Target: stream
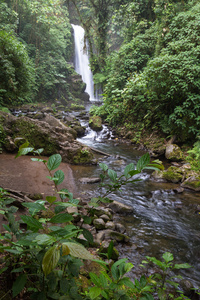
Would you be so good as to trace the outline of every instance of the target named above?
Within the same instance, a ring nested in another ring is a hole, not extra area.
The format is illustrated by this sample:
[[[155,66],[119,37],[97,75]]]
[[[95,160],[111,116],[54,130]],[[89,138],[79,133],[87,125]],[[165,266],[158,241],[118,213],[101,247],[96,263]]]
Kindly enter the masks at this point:
[[[187,190],[181,193],[177,193],[176,189],[178,185],[171,183],[155,182],[151,177],[151,171],[145,171],[137,177],[142,180],[135,183],[136,184],[122,187],[121,191],[111,195],[110,198],[132,206],[134,209],[134,214],[125,216],[120,216],[120,222],[126,227],[127,233],[131,239],[131,245],[119,245],[118,249],[120,253],[120,257],[126,257],[135,265],[134,274],[141,275],[143,271],[139,265],[146,255],[155,257],[160,260],[164,252],[171,252],[174,256],[176,263],[189,263],[194,268],[182,270],[179,273],[185,278],[190,280],[196,288],[200,285],[200,246],[199,242],[200,236],[200,217],[197,211],[197,207],[200,203],[199,193],[197,193]],[[80,120],[82,125],[86,126],[86,135],[78,140],[82,143],[112,155],[109,157],[100,157],[100,161],[105,163],[119,174],[122,173],[126,165],[132,162],[136,164],[138,160],[144,153],[134,149],[133,145],[122,144],[111,138],[112,134],[105,125],[102,131],[97,133],[88,127],[88,122],[84,120]],[[82,177],[98,177],[101,170],[99,166],[72,166],[73,172],[78,189],[91,196],[98,196],[98,184],[83,184],[78,180]],[[149,270],[150,274],[154,270]]]

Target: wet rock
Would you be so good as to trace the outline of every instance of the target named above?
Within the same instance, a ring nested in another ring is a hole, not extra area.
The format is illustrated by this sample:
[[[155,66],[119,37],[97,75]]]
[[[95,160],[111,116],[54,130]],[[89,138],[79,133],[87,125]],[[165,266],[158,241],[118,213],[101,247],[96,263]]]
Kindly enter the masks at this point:
[[[114,222],[109,221],[109,223],[108,221],[105,225],[105,228],[108,229],[115,230],[115,226]]]
[[[132,206],[129,206],[116,201],[113,201],[113,202],[109,204],[109,207],[115,212],[121,214],[129,214],[133,213],[134,210]]]
[[[99,217],[105,214],[106,215],[110,218],[108,219],[112,219],[113,212],[109,208],[99,207],[95,207],[97,208],[93,208],[94,213]]]
[[[106,222],[110,221],[110,219],[108,215],[102,214],[104,215],[100,215],[100,219],[101,218]]]
[[[188,188],[192,190],[197,191],[197,192],[200,191],[200,176],[196,175],[197,176],[192,176],[186,179],[181,185],[183,188]]]
[[[118,242],[125,242],[125,243],[129,242],[130,238],[126,235],[120,233],[109,229],[105,229],[107,230],[104,230],[105,236],[105,240],[114,240]]]
[[[180,187],[173,189],[174,192],[178,194],[183,193],[184,192],[184,188],[183,187]]]
[[[99,219],[94,219],[93,222],[93,224],[97,230],[105,229],[105,223],[103,219],[97,218]]]
[[[117,231],[123,234],[124,232],[125,234],[126,230],[125,226],[119,223],[118,223],[114,225],[116,226],[115,227],[116,231]]]
[[[167,180],[168,181],[175,183],[181,182],[183,177],[183,173],[182,173],[181,169],[173,166],[171,166],[165,171],[163,171],[163,178]]]
[[[99,246],[105,238],[105,232],[103,231],[101,231],[97,233],[94,239],[95,243],[97,243]]]
[[[92,129],[96,131],[101,131],[103,127],[102,126],[102,119],[98,116],[92,116],[89,120],[89,125],[91,128]]]
[[[171,144],[166,146],[165,155],[166,159],[173,161],[179,161],[183,159],[183,154],[179,146],[175,144]]]
[[[72,128],[76,131],[77,135],[77,137],[81,137],[84,136],[85,132],[85,128],[81,126],[76,125]]]
[[[97,183],[101,181],[101,179],[99,178],[82,178],[78,180],[80,181],[80,182],[84,184],[88,184]]]
[[[106,241],[104,242],[103,242],[99,249],[99,255],[101,256],[101,254],[104,254],[104,255],[102,255],[103,258],[105,258],[105,255],[106,254],[108,253],[108,250],[110,242]],[[119,256],[119,252],[118,251],[114,246],[113,249],[111,256],[111,259],[114,260],[118,260]]]

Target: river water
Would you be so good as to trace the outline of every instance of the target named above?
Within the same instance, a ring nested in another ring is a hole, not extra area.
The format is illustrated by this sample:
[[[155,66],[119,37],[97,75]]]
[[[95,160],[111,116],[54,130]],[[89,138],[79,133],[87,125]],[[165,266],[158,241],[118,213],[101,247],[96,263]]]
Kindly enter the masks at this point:
[[[160,260],[163,253],[167,251],[173,253],[176,263],[187,263],[192,264],[193,268],[180,271],[181,275],[193,282],[195,287],[200,286],[200,216],[197,211],[197,207],[200,203],[200,194],[186,190],[182,193],[177,193],[175,189],[179,186],[171,183],[156,182],[152,179],[151,172],[144,172],[137,177],[142,180],[132,185],[122,187],[121,191],[111,195],[110,197],[125,204],[130,205],[134,208],[134,213],[120,218],[120,222],[124,224],[128,234],[131,238],[131,244],[126,246],[122,245],[118,247],[121,257],[126,257],[135,265],[135,273],[139,275],[142,271],[139,265],[146,255],[155,257]],[[82,143],[112,155],[109,157],[100,157],[101,162],[105,163],[120,175],[127,164],[131,162],[136,163],[143,153],[135,149],[133,145],[121,144],[112,138],[111,132],[104,126],[103,130],[98,133],[87,127],[86,136],[78,140]],[[81,184],[78,180],[82,177],[98,177],[100,170],[100,166],[73,166],[73,172],[78,188],[84,193],[94,196],[98,196],[98,184]],[[82,125],[87,126],[87,122],[82,120]]]

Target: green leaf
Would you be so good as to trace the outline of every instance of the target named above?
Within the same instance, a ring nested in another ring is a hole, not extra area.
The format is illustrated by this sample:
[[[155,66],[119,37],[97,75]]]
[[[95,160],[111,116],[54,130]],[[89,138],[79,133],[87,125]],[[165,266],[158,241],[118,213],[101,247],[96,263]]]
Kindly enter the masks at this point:
[[[131,278],[125,277],[124,277],[121,279],[120,280],[118,283],[121,285],[124,285],[130,288],[135,288],[135,287],[134,283],[129,279]]]
[[[92,218],[88,216],[82,216],[84,223],[85,224],[91,224],[92,220]]]
[[[25,223],[31,228],[36,229],[38,230],[43,228],[42,224],[37,220],[30,216],[24,216],[26,215],[22,216],[21,217],[21,218],[24,222]]]
[[[95,285],[100,287],[101,285],[100,278],[94,273],[90,272],[89,275],[92,281],[92,283],[96,284]]]
[[[51,171],[59,167],[60,164],[62,160],[62,158],[60,154],[55,154],[51,156],[50,156],[47,163],[47,168],[48,166],[49,171]]]
[[[108,258],[109,259],[113,258],[112,257],[114,245],[114,244],[112,240],[109,244],[107,252]]]
[[[57,200],[57,197],[55,196],[46,196],[46,201],[51,204]]]
[[[168,252],[165,252],[162,256],[166,263],[171,262],[169,261],[173,261],[174,258],[172,253]]]
[[[16,158],[20,156],[25,155],[31,152],[33,152],[34,148],[30,147],[26,147],[28,148],[22,148],[20,149],[15,157]]]
[[[31,161],[36,162],[34,161],[41,162],[46,162],[42,159],[38,158],[31,158]]]
[[[135,164],[131,163],[125,167],[124,171],[124,175],[127,179],[131,177],[130,173],[129,172],[135,169],[134,165]]]
[[[79,244],[70,242],[67,242],[62,244],[65,245],[69,248],[70,252],[70,255],[83,259],[92,260],[94,258],[86,248]]]
[[[192,266],[187,263],[182,263],[184,264],[175,264],[173,268],[176,269],[181,269],[184,268],[182,269],[187,268],[191,268]]]
[[[119,280],[120,276],[120,274],[119,270],[115,264],[113,264],[111,268],[111,272],[114,279],[115,280]]]
[[[101,293],[101,288],[96,287],[92,287],[89,291],[89,295],[91,299],[94,299],[98,297]]]
[[[133,171],[129,171],[129,173],[130,177],[131,177],[140,173],[138,170],[131,170]]]
[[[108,166],[104,163],[99,163],[99,165],[104,172],[108,170]]]
[[[51,247],[45,254],[42,263],[42,268],[45,275],[46,276],[52,272],[52,271],[56,266],[60,258],[60,250],[56,244],[55,246]]]
[[[84,228],[82,229],[83,231],[82,232],[84,237],[85,237],[90,244],[93,244],[93,236],[90,231]]]
[[[56,242],[56,238],[53,237],[49,235],[45,234],[40,234],[35,238],[34,242],[35,241],[40,245],[49,245],[53,243],[54,242]]]
[[[63,223],[71,221],[73,218],[73,216],[67,213],[63,213],[56,215],[49,220],[49,222],[54,223]]]
[[[117,176],[117,174],[114,170],[108,169],[108,175],[112,182],[116,182]]]
[[[32,202],[25,202],[27,203],[22,203],[22,205],[30,209],[37,211],[44,210],[45,209],[44,205],[41,204],[36,202],[30,203]]]
[[[136,167],[139,172],[141,172],[150,162],[150,157],[149,153],[147,153],[143,155],[139,160]]]
[[[63,171],[61,170],[59,170],[55,172],[54,175],[54,179],[53,179],[56,185],[57,185],[61,184],[64,180],[65,176]]]
[[[22,291],[25,286],[27,279],[27,275],[25,274],[20,274],[17,278],[15,282],[14,282],[12,287],[13,297],[15,297]]]

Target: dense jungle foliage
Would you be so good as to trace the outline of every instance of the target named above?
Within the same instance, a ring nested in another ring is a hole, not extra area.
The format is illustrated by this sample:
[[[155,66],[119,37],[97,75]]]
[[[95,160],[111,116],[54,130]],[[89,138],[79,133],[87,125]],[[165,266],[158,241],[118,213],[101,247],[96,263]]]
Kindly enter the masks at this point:
[[[101,116],[113,126],[123,126],[134,131],[156,130],[167,136],[177,135],[180,142],[193,141],[198,136],[200,128],[200,98],[199,94],[200,84],[199,78],[200,68],[200,5],[197,0],[104,0],[54,0],[28,1],[0,0],[0,105],[5,106],[33,101],[53,101],[64,98],[72,100],[69,79],[74,71],[70,63],[73,55],[73,45],[72,32],[70,23],[80,24],[84,27],[89,44],[90,52],[90,62],[94,77],[95,85],[103,85],[104,105],[99,108],[94,108],[93,113]]]

